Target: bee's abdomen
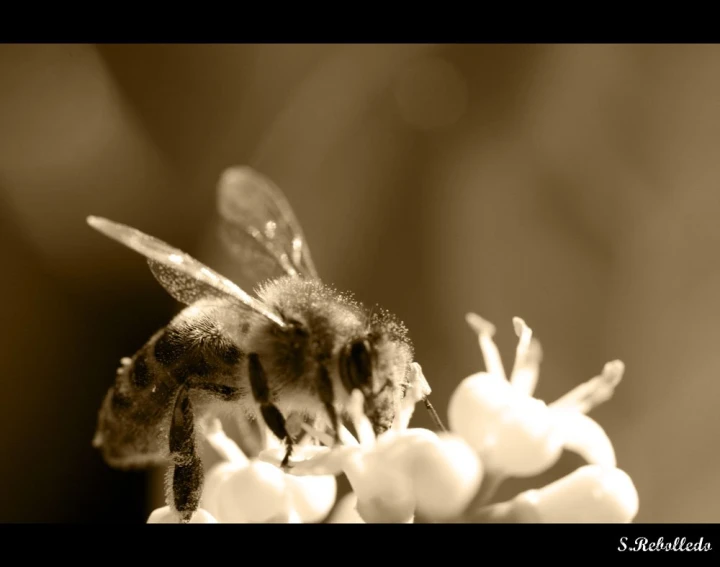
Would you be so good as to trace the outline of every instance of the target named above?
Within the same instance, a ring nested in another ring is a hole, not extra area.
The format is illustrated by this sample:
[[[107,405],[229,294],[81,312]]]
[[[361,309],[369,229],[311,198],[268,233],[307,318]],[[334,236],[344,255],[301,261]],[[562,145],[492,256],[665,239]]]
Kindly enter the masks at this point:
[[[191,318],[183,313],[164,329],[155,334],[135,356],[119,370],[114,384],[106,396],[100,414],[94,445],[102,450],[105,459],[110,465],[120,467],[142,466],[163,461],[168,455],[168,435],[171,409],[180,386],[192,379],[208,383],[235,385],[240,374],[240,365],[245,356],[238,346],[220,330],[210,317],[201,313]]]
[[[168,410],[177,391],[177,387],[169,373],[158,364],[152,353],[158,335],[143,347],[129,362],[119,369],[114,384],[109,390],[104,400],[100,411],[97,431],[93,444],[102,450],[104,458],[110,465],[120,467],[142,465],[161,461],[167,453],[165,445],[162,441],[163,433],[167,427],[165,423]]]

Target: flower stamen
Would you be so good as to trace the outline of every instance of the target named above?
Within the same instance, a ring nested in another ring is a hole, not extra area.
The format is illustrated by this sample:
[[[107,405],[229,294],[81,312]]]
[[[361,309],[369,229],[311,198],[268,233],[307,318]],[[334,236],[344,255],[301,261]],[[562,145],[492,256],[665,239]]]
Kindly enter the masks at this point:
[[[351,393],[350,403],[348,405],[348,412],[350,416],[357,435],[357,439],[362,447],[370,447],[374,445],[375,441],[375,436],[374,431],[370,422],[363,411],[364,405],[364,396],[360,390],[356,389]]]
[[[350,446],[359,446],[360,444],[353,434],[349,431],[347,427],[342,424],[339,429],[338,434],[340,440],[343,445]]]
[[[532,336],[532,331],[521,317],[513,317],[513,325],[515,332],[519,339],[518,345],[516,349],[516,354],[517,354],[515,367],[519,366],[516,361],[524,359],[525,355],[528,350]]]
[[[623,376],[625,367],[623,361],[616,360],[607,363],[604,367],[603,372],[599,375],[578,386],[551,404],[550,407],[554,409],[572,409],[581,413],[586,414],[599,405],[610,399]]]
[[[330,434],[320,431],[317,429],[306,423],[302,423],[301,426],[306,432],[310,436],[316,439],[328,447],[334,446],[335,442],[333,438]]]
[[[511,375],[510,382],[517,391],[527,395],[532,396],[535,390],[537,384],[539,373],[539,367],[542,356],[542,352],[539,341],[533,338],[532,330],[528,327],[524,320],[516,316],[513,320],[514,328],[519,340],[516,350],[516,356],[513,369]]]
[[[493,340],[495,332],[495,326],[478,315],[474,313],[467,313],[466,320],[470,327],[478,334],[479,344],[485,363],[486,368],[488,373],[497,375],[505,378],[506,376],[499,351]]]
[[[235,442],[226,435],[221,422],[218,418],[214,418],[207,423],[206,427],[205,436],[208,442],[223,459],[229,462],[244,465],[250,463],[247,457],[242,451]]]

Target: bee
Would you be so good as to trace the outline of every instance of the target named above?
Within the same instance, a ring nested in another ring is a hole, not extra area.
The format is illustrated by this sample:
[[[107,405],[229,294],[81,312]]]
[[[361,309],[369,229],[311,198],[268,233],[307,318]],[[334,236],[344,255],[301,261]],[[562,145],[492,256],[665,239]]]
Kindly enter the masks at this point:
[[[319,278],[302,230],[285,196],[272,181],[248,167],[231,167],[221,174],[217,189],[218,230],[221,240],[247,281],[254,282],[253,295],[184,252],[134,228],[92,215],[87,220],[90,226],[144,256],[154,277],[170,295],[185,306],[166,326],[155,333],[133,357],[124,359],[101,405],[93,444],[108,465],[117,468],[138,468],[169,463],[167,502],[187,524],[199,506],[205,476],[196,438],[203,419],[228,412],[252,422],[263,421],[271,433],[286,444],[283,467],[287,467],[298,437],[289,431],[289,416],[297,416],[331,432],[336,440],[352,391],[359,389],[365,398],[364,411],[378,435],[389,428],[409,384],[414,351],[406,326],[388,311],[366,308],[349,293],[340,293]],[[426,396],[424,403],[436,421],[438,417]]]

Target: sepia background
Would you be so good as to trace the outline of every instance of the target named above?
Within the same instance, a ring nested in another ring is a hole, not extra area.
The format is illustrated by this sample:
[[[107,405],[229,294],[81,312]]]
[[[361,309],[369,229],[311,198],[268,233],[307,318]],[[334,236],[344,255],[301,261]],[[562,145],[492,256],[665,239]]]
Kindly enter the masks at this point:
[[[248,163],[273,179],[286,193],[305,229],[318,268],[327,281],[396,312],[410,327],[418,358],[434,390],[434,402],[444,420],[449,395],[462,378],[483,368],[477,341],[463,319],[472,310],[493,322],[505,361],[514,357],[513,315],[524,317],[544,346],[537,396],[549,402],[598,373],[609,359],[623,359],[627,372],[613,399],[592,413],[615,443],[619,466],[632,476],[640,496],[639,522],[720,522],[720,222],[720,46],[568,45],[4,45],[0,47],[0,221],[2,320],[0,336],[0,522],[144,522],[160,495],[149,474],[110,470],[91,446],[99,406],[121,357],[131,355],[180,308],[154,280],[142,258],[87,227],[84,217],[93,213],[138,227],[229,273],[213,240],[215,186],[223,168]],[[568,456],[537,482],[548,482],[579,464]],[[527,482],[507,485],[499,497],[512,495]],[[425,412],[417,411],[417,424],[432,425]]]

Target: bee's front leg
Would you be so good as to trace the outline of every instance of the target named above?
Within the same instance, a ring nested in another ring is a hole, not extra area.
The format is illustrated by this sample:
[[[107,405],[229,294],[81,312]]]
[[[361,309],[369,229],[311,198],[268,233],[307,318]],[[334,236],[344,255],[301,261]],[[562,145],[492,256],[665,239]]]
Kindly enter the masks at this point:
[[[179,513],[182,523],[189,523],[193,515],[199,506],[204,478],[203,465],[197,451],[195,439],[194,414],[187,386],[182,386],[178,392],[173,412],[169,435],[169,444],[170,456],[173,463],[172,476],[168,478],[167,483],[172,486],[172,501],[167,503]]]
[[[293,448],[293,441],[287,431],[285,418],[276,406],[272,404],[270,397],[270,392],[265,372],[256,353],[251,353],[248,358],[248,366],[249,378],[254,398],[260,405],[261,414],[265,422],[274,435],[286,443],[286,453],[281,465],[283,468],[287,467]]]
[[[319,372],[317,385],[320,398],[324,405],[333,431],[334,440],[336,444],[340,444],[339,431],[339,418],[334,406],[334,392],[332,382],[328,371],[325,366],[321,366]]]

